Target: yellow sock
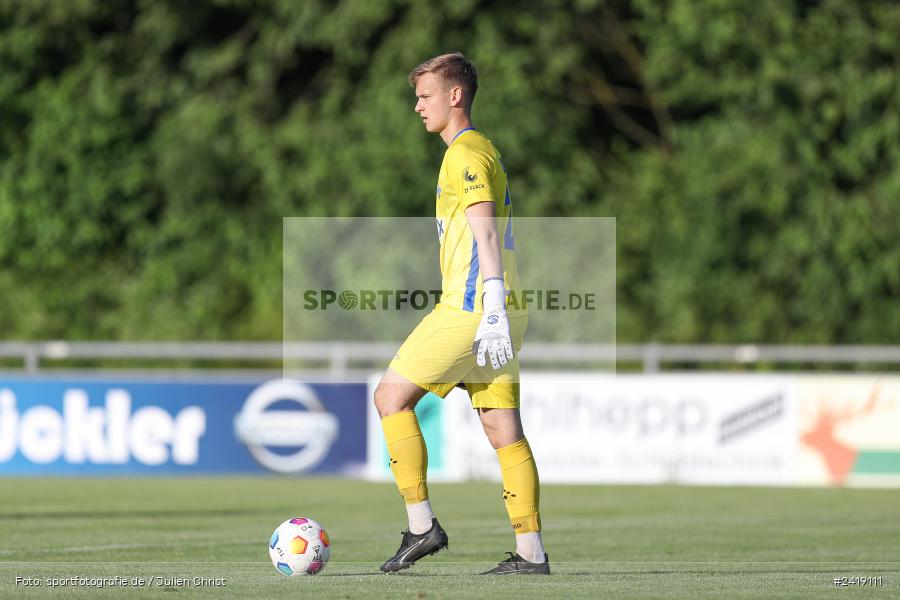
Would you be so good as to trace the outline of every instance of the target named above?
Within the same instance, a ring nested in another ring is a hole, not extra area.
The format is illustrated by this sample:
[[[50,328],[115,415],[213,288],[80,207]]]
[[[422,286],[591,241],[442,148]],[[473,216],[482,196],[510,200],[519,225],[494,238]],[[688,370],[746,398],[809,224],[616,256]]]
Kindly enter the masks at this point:
[[[390,466],[401,494],[408,505],[418,503],[428,499],[428,493],[426,480],[427,468],[427,449],[414,411],[402,411],[385,417],[381,421],[389,454]]]
[[[516,443],[497,449],[503,480],[503,497],[515,534],[538,532],[541,528],[539,509],[539,480],[536,465],[528,442],[524,437]]]

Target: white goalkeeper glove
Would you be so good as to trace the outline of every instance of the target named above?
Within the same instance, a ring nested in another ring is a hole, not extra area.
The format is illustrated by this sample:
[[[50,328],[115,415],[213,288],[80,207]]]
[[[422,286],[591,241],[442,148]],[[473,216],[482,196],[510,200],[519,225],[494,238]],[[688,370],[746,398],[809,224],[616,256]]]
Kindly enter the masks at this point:
[[[505,307],[506,293],[503,280],[499,278],[492,278],[484,281],[483,306],[483,316],[475,337],[473,348],[478,366],[486,366],[486,353],[490,358],[491,365],[495,369],[499,369],[514,357],[509,325]]]

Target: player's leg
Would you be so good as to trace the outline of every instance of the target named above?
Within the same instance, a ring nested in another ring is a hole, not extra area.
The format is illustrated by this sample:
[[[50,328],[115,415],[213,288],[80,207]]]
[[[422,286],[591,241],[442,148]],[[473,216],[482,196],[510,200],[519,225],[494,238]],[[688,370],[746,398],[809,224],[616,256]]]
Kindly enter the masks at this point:
[[[485,574],[550,574],[549,563],[542,543],[539,504],[539,478],[533,454],[524,433],[519,411],[520,399],[519,366],[518,356],[527,326],[527,316],[519,315],[510,318],[510,330],[517,356],[498,372],[489,367],[478,368],[465,379],[473,406],[478,412],[485,434],[497,453],[503,479],[503,497],[516,539],[516,553]]]
[[[516,554],[487,573],[549,573],[549,567],[540,532],[541,528],[539,506],[539,478],[533,454],[524,433],[518,408],[478,408],[478,412],[485,434],[497,453],[501,469],[503,485],[503,498],[516,538]]]
[[[448,537],[433,514],[428,496],[427,479],[427,450],[414,410],[416,404],[427,391],[444,397],[475,363],[471,345],[479,320],[473,314],[438,306],[416,328],[402,345],[375,392],[375,405],[381,418],[390,457],[390,465],[407,508],[409,527],[396,554],[381,567],[384,571],[393,572],[410,566],[419,559],[448,546]]]
[[[387,445],[391,469],[406,505],[409,527],[403,534],[401,545],[397,552],[380,567],[383,572],[395,572],[409,567],[419,559],[447,547],[449,539],[432,512],[427,490],[427,450],[414,410],[415,406],[427,390],[411,382],[389,367],[375,391],[374,401],[380,417]]]
[[[431,529],[433,514],[428,499],[427,480],[427,450],[414,409],[419,400],[426,394],[426,390],[409,381],[394,370],[388,368],[374,393],[374,402],[381,420],[387,446],[391,469],[407,508],[410,533],[421,534]]]

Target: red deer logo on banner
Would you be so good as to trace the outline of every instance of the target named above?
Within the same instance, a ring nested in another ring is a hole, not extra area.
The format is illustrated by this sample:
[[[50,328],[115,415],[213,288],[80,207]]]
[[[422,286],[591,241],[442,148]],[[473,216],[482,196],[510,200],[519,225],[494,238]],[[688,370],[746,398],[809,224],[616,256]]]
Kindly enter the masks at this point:
[[[819,405],[818,412],[813,418],[812,428],[801,435],[800,439],[806,445],[814,449],[820,454],[831,477],[832,482],[836,484],[843,484],[855,464],[858,454],[858,449],[847,445],[843,443],[835,437],[835,430],[840,424],[849,422],[873,412],[878,404],[879,388],[875,385],[866,402],[861,405],[852,404],[842,408],[838,408],[825,402]]]

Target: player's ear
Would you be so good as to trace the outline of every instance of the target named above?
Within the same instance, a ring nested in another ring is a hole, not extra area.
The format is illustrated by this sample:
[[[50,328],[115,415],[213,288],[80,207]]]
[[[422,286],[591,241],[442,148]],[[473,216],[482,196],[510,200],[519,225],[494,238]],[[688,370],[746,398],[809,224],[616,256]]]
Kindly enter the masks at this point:
[[[450,91],[450,99],[452,107],[463,107],[463,92],[461,86],[453,86]]]

